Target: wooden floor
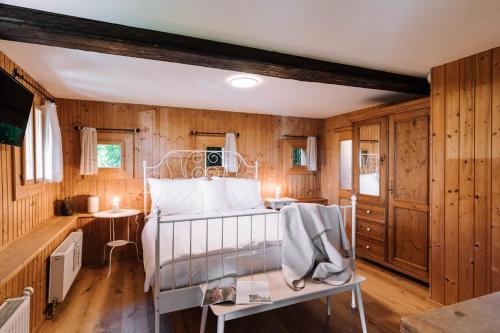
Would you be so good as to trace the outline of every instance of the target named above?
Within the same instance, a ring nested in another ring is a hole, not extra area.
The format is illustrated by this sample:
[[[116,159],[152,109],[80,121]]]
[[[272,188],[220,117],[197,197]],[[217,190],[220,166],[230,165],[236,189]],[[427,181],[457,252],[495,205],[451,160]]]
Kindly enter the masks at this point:
[[[153,314],[152,294],[143,292],[144,276],[143,266],[135,261],[113,262],[113,270],[110,279],[106,280],[107,267],[99,266],[84,267],[63,304],[57,308],[55,319],[44,323],[39,332],[152,332]],[[399,320],[403,316],[420,312],[439,306],[428,299],[428,289],[422,285],[363,261],[359,261],[358,272],[368,278],[362,286],[369,333],[399,332]],[[225,332],[350,332],[360,332],[359,316],[357,311],[350,308],[350,294],[345,293],[334,297],[332,320],[326,321],[326,299],[308,302],[256,315],[227,322]],[[196,308],[162,316],[162,332],[175,333],[193,333],[199,331],[201,308]],[[216,332],[216,318],[210,313],[206,332]]]

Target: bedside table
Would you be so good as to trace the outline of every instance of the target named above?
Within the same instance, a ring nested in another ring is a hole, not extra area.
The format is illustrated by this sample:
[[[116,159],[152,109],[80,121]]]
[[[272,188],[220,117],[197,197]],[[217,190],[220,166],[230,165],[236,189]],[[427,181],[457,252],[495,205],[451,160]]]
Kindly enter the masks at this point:
[[[293,198],[287,197],[283,197],[278,199],[276,198],[264,198],[265,204],[266,207],[272,209],[279,210],[282,208],[298,201],[298,200]]]
[[[115,247],[118,247],[130,244],[134,244],[138,261],[140,261],[139,256],[137,244],[137,236],[139,227],[138,218],[140,211],[135,209],[120,209],[119,211],[115,212],[111,210],[94,213],[93,217],[97,219],[109,219],[109,230],[110,240],[104,246],[104,257],[102,263],[104,263],[106,257],[107,247],[111,248],[109,256],[109,266],[107,278],[109,278],[111,270],[111,265],[112,253]],[[115,239],[115,218],[127,218],[127,240]],[[136,232],[136,237],[135,241],[130,241],[130,218],[135,216]]]

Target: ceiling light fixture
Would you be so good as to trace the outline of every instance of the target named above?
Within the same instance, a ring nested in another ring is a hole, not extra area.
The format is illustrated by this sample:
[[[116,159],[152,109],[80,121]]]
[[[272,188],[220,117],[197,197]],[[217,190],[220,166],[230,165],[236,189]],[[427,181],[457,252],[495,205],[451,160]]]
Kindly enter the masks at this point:
[[[254,77],[246,76],[239,76],[235,77],[232,77],[228,79],[229,84],[234,87],[239,88],[251,88],[257,86],[260,82],[260,80]]]

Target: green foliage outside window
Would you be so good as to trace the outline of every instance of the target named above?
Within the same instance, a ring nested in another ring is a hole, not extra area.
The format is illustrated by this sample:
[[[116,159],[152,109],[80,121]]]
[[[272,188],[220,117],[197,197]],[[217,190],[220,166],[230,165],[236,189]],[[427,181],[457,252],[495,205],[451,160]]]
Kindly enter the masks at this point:
[[[121,151],[121,144],[97,144],[97,148],[98,168],[121,168],[121,160],[122,156]]]
[[[304,160],[305,151],[301,148],[297,147],[293,147],[292,150],[292,165],[295,166],[303,166],[305,165]]]

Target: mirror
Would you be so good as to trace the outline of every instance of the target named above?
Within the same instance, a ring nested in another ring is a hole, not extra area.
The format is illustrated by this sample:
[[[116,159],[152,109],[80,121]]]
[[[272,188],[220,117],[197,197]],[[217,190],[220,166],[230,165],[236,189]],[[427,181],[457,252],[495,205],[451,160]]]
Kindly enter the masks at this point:
[[[292,159],[291,163],[292,167],[296,167],[307,166],[306,157],[306,153],[304,148],[300,147],[293,146],[292,149],[291,159]]]
[[[381,128],[380,124],[373,124],[369,125],[364,125],[359,127],[359,193],[367,195],[378,196],[380,195],[380,132]]]

